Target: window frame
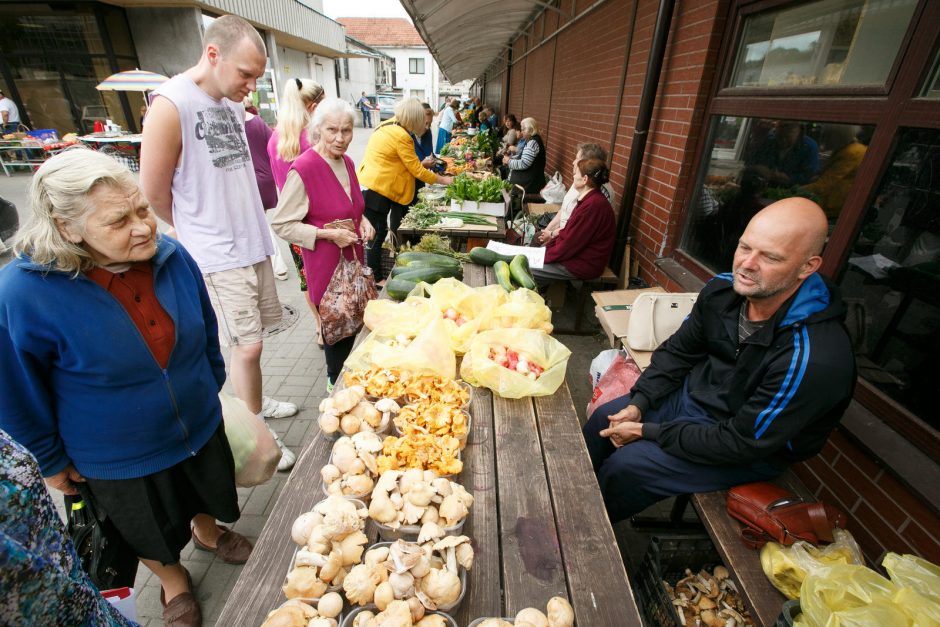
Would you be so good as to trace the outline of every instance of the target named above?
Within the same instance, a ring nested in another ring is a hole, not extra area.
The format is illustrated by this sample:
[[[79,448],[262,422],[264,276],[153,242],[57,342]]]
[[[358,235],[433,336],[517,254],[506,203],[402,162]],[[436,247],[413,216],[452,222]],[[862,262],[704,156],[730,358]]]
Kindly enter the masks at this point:
[[[759,12],[796,4],[791,0],[732,0],[723,29],[721,45],[698,139],[690,146],[690,181],[701,183],[707,173],[713,134],[713,117],[723,115],[783,119],[813,122],[872,124],[875,128],[868,150],[824,251],[821,273],[832,278],[841,276],[867,210],[890,163],[903,127],[940,128],[940,99],[920,95],[936,69],[934,62],[940,52],[940,35],[931,25],[940,23],[940,2],[919,0],[885,84],[876,90],[866,87],[785,89],[725,87],[730,81],[746,18]],[[859,376],[854,398],[917,447],[936,458],[940,458],[940,432]],[[677,221],[671,257],[683,268],[702,281],[708,281],[715,273],[681,248],[690,221],[699,184],[686,185],[682,199],[683,210]]]
[[[409,75],[424,75],[426,72],[425,65],[425,59],[421,57],[409,57]],[[420,72],[418,69],[419,61],[420,63]],[[412,71],[412,65],[416,68]]]

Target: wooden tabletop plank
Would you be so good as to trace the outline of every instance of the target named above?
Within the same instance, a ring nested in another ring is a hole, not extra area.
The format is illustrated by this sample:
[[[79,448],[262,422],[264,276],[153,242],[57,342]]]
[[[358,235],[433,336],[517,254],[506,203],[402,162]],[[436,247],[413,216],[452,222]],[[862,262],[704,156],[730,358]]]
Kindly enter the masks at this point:
[[[552,596],[567,596],[565,577],[536,424],[534,408],[531,399],[506,399],[494,396],[494,424],[496,440],[496,468],[499,499],[500,543],[502,554],[502,574],[504,598],[504,616],[513,616],[522,609],[528,607],[544,608]]]
[[[454,617],[459,625],[467,625],[479,616],[499,616],[502,607],[500,581],[497,575],[500,570],[500,558],[498,524],[497,490],[495,468],[495,442],[493,424],[493,393],[484,388],[474,388],[471,404],[472,423],[467,445],[463,452],[464,468],[457,480],[475,497],[463,533],[471,538],[475,554],[473,567],[468,573],[468,591]]]
[[[595,626],[638,626],[642,624],[611,524],[607,516],[567,384],[565,382],[553,396],[534,398],[540,436],[563,561],[568,584],[569,599],[574,609],[577,624]]]
[[[324,497],[320,487],[320,469],[327,462],[332,444],[318,433],[308,444],[298,458],[289,478],[285,484],[259,537],[248,561],[243,568],[218,620],[218,625],[261,625],[269,612],[285,601],[281,590],[295,546],[292,540],[290,531],[296,517],[309,510]]]

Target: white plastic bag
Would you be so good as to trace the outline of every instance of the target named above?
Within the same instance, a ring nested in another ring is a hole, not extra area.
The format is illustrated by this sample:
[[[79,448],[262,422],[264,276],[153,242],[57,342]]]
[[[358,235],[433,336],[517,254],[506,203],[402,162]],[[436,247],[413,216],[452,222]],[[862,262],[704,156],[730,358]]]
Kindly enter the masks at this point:
[[[566,190],[560,173],[556,171],[539,193],[548,204],[561,204],[566,194]]]
[[[253,414],[241,400],[231,397],[224,392],[219,392],[219,398],[221,403],[226,437],[232,450],[235,463],[235,482],[238,487],[250,487],[264,483],[273,476],[281,456],[281,452],[274,438],[263,421]]]

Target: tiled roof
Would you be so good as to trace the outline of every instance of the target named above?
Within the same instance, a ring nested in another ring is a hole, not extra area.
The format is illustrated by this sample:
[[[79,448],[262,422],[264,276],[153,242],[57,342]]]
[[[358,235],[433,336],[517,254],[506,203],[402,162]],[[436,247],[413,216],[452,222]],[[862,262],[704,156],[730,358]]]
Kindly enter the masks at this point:
[[[380,46],[424,47],[425,43],[413,25],[407,20],[403,18],[373,18],[343,17],[336,20],[344,25],[348,35],[371,46]]]

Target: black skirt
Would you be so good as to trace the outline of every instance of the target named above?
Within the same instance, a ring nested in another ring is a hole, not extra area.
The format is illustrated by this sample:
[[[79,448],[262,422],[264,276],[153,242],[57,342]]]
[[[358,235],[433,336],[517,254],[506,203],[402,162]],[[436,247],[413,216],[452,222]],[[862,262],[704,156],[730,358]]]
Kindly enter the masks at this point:
[[[125,542],[142,558],[158,561],[165,565],[178,563],[182,550],[191,539],[191,520],[197,514],[206,514],[226,523],[235,522],[240,517],[234,474],[234,459],[221,423],[216,432],[194,457],[190,457],[167,469],[144,477],[124,480],[108,480],[86,479],[95,500],[113,522]]]

